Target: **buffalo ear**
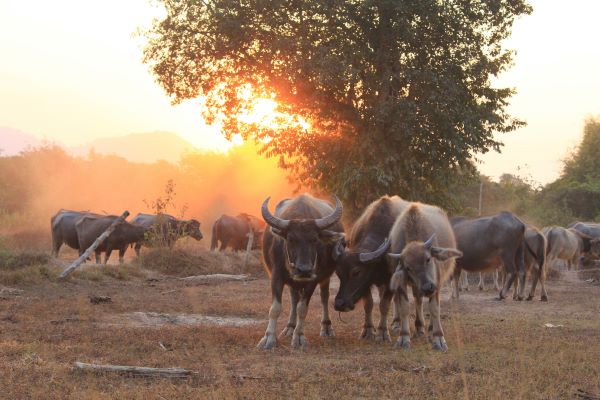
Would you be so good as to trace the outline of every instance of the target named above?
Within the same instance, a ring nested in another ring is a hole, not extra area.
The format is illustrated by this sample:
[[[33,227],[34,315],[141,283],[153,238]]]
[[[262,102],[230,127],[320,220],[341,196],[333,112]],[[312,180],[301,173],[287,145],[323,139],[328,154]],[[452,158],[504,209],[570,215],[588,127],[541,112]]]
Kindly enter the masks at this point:
[[[272,233],[284,239],[288,238],[287,237],[287,231],[284,231],[277,228],[275,228],[271,226],[270,229]]]
[[[346,245],[345,239],[341,239],[343,240],[338,240],[334,245],[332,252],[332,257],[334,261],[337,261],[341,256],[344,253]]]
[[[345,243],[345,235],[343,232],[339,232],[328,230],[321,230],[319,234],[319,237],[327,244],[334,244],[340,241],[344,240]]]
[[[463,253],[460,251],[456,249],[452,248],[448,248],[432,247],[430,251],[432,256],[438,260],[441,261],[445,261],[452,258],[462,257]]]

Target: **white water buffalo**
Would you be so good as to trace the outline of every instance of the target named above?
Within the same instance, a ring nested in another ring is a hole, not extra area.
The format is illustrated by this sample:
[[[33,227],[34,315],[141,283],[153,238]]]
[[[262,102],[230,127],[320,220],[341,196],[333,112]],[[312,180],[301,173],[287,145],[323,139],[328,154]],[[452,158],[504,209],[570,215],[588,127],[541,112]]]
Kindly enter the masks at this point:
[[[530,292],[526,300],[531,301],[534,297],[538,280],[541,286],[541,290],[540,301],[548,301],[547,293],[545,287],[545,282],[547,265],[546,261],[547,245],[547,240],[545,236],[541,231],[534,227],[528,226],[524,234],[525,246],[525,264],[526,276],[530,275],[532,280]],[[513,298],[517,296],[518,291],[516,287]]]
[[[502,212],[492,216],[475,218],[459,217],[452,217],[451,222],[456,237],[458,249],[463,252],[463,257],[457,260],[456,268],[454,274],[454,295],[457,299],[459,295],[458,284],[458,279],[462,270],[470,272],[492,271],[503,265],[507,278],[499,295],[499,299],[504,299],[517,276],[521,284],[517,299],[522,300],[523,296],[525,274],[524,257],[524,242],[525,224],[513,214],[508,212]]]
[[[574,266],[578,266],[582,255],[590,251],[591,247],[591,243],[593,239],[589,236],[574,229],[568,229],[556,226],[543,228],[543,231],[547,238],[547,262],[551,265],[557,260],[562,260],[566,263],[569,270]]]
[[[396,220],[390,233],[391,247],[388,257],[391,269],[396,269],[389,284],[398,300],[400,323],[400,336],[395,346],[401,348],[409,348],[410,342],[408,287],[411,287],[415,302],[416,314],[415,327],[417,336],[424,335],[424,320],[422,306],[422,297],[429,298],[430,325],[428,330],[433,349],[445,351],[447,347],[440,319],[440,289],[453,273],[455,266],[455,258],[463,255],[456,247],[456,242],[452,228],[445,212],[436,207],[413,202]]]
[[[384,196],[369,205],[353,226],[348,239],[346,249],[339,245],[334,251],[334,258],[336,262],[336,272],[340,281],[340,287],[336,296],[334,306],[335,310],[344,312],[353,310],[357,302],[362,299],[364,304],[365,319],[361,335],[361,339],[375,339],[381,341],[391,341],[387,325],[387,316],[393,295],[389,287],[391,275],[385,256],[389,246],[387,238],[396,219],[404,209],[411,204],[397,196],[390,197]],[[380,312],[380,318],[378,328],[375,332],[372,315],[373,303],[371,292],[372,285],[378,288],[380,300],[379,306]]]
[[[77,221],[84,216],[95,216],[100,217],[100,215],[85,211],[76,211],[61,209],[55,215],[51,217],[52,254],[56,258],[63,243],[76,250],[80,250],[80,247],[75,226]]]
[[[126,221],[121,221],[114,230],[97,248],[95,252],[96,263],[99,264],[101,252],[105,252],[104,264],[106,264],[113,250],[119,250],[119,262],[122,263],[125,252],[129,245],[143,240],[146,230],[143,226],[137,224],[133,224]],[[96,239],[119,217],[110,215],[108,216],[84,216],[77,221],[75,226],[80,247],[79,251],[80,255],[93,244]]]
[[[283,290],[286,285],[290,288],[291,300],[291,310],[287,327],[282,331],[282,336],[292,336],[291,346],[295,348],[304,347],[308,344],[304,334],[304,325],[309,303],[316,286],[320,285],[321,301],[323,309],[321,324],[321,336],[333,336],[328,307],[330,277],[336,268],[332,255],[334,246],[343,238],[343,228],[339,221],[342,215],[342,205],[337,196],[335,209],[326,201],[317,199],[307,194],[303,194],[293,199],[286,199],[278,204],[274,216],[268,209],[269,197],[264,202],[261,209],[263,218],[270,227],[263,235],[263,257],[266,268],[271,280],[272,303],[269,314],[269,322],[264,336],[256,347],[263,349],[273,348],[277,343],[275,332],[278,318],[281,312]]]

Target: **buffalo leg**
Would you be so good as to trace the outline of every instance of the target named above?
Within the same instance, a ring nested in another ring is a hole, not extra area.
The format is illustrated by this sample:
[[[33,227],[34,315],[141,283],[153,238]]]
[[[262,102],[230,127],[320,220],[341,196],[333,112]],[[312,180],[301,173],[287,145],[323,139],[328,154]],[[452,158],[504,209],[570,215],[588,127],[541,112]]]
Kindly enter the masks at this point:
[[[453,288],[454,288],[452,297],[456,299],[460,298],[459,297],[459,288],[460,282],[459,282],[462,270],[458,268],[455,268],[455,269],[452,281],[453,283]]]
[[[479,272],[479,282],[478,287],[480,291],[486,290],[485,289],[485,281],[483,272]]]
[[[96,264],[100,264],[101,262],[101,252],[100,250],[96,250],[95,253],[95,258]]]
[[[112,252],[112,248],[108,247],[107,247],[105,251],[104,265],[105,263],[106,265],[108,261]]]
[[[221,244],[219,248],[219,252],[220,250],[221,252],[225,251],[228,243],[228,240],[221,240]]]
[[[376,341],[387,342],[391,341],[387,325],[387,317],[392,299],[394,293],[389,289],[388,285],[383,285],[379,287],[379,291],[380,303],[379,302],[380,318],[379,323],[376,334]]]
[[[499,291],[501,288],[499,282],[499,274],[498,269],[495,269],[492,274],[493,278],[493,281],[495,290]]]
[[[460,280],[460,285],[461,283],[460,290],[465,291],[469,291],[469,286],[468,275],[467,271],[461,271]]]
[[[423,304],[423,300],[421,296],[416,293],[417,292],[413,287],[413,294],[415,301],[415,330],[414,337],[420,337],[425,335],[424,329],[424,325]]]
[[[369,290],[362,299],[363,299],[364,315],[364,323],[360,338],[370,340],[375,339],[375,331],[374,327],[372,314],[373,308],[374,303],[373,302],[371,291]]]
[[[331,337],[335,336],[329,314],[329,288],[330,280],[328,279],[320,283],[320,296],[322,308],[322,312],[321,327],[320,336],[325,337]]]
[[[305,321],[308,310],[309,303],[313,293],[316,287],[316,284],[310,282],[301,292],[297,307],[297,322],[296,327],[293,334],[291,343],[292,347],[296,348],[300,348],[304,349],[308,347],[308,342],[305,337],[304,333],[304,329]]]
[[[126,246],[119,248],[119,264],[123,264],[124,262],[124,255],[126,251],[127,246]]]
[[[290,288],[290,296],[291,300],[290,313],[287,325],[280,334],[280,337],[291,337],[296,326],[297,315],[296,311],[299,297],[299,294],[297,290],[291,287]]]
[[[524,299],[525,287],[526,275],[526,271],[524,255],[525,250],[523,244],[521,243],[515,257],[516,259],[515,261],[518,275],[519,283],[517,298],[520,301]]]
[[[399,306],[400,328],[400,335],[395,345],[396,348],[404,348],[406,349],[410,347],[410,334],[409,319],[410,315],[409,310],[409,303],[408,294],[405,282],[399,289],[400,293],[397,292],[396,295],[399,299]]]
[[[272,302],[269,313],[269,322],[264,336],[258,343],[257,347],[261,349],[270,349],[277,345],[277,341],[275,333],[277,322],[282,310],[282,304],[283,280],[275,270],[274,271],[271,280]]]
[[[401,329],[400,322],[400,301],[399,296],[401,295],[397,292],[393,294],[393,319],[391,327],[393,335],[394,334],[399,334]]]
[[[136,243],[134,247],[135,252],[137,257],[140,257],[140,253],[142,245],[140,243]]]
[[[429,305],[431,322],[432,328],[433,326],[431,339],[432,343],[432,348],[435,350],[447,351],[448,347],[445,340],[440,318],[440,302],[439,291],[435,291],[437,292],[429,299]]]

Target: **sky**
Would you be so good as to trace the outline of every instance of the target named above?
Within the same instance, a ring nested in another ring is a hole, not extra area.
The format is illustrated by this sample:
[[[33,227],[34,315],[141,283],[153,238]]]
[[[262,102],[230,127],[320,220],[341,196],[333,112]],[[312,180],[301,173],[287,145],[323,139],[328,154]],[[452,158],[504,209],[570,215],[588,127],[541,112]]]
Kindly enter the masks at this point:
[[[77,146],[97,138],[160,130],[175,132],[197,147],[221,151],[231,146],[214,127],[205,126],[196,101],[190,101],[174,107],[142,62],[142,39],[133,35],[137,29],[148,25],[154,15],[160,15],[160,11],[147,0],[108,0],[101,2],[73,0],[0,0],[0,127],[10,127],[70,146]],[[515,66],[496,80],[495,85],[514,87],[518,93],[512,98],[509,110],[515,116],[526,121],[528,125],[515,132],[498,136],[505,144],[501,154],[491,152],[480,156],[479,168],[486,175],[497,177],[503,173],[515,173],[542,184],[552,181],[560,175],[561,161],[580,141],[585,118],[600,114],[600,25],[596,22],[600,11],[600,0],[530,0],[535,13],[518,19],[506,47],[516,50]]]

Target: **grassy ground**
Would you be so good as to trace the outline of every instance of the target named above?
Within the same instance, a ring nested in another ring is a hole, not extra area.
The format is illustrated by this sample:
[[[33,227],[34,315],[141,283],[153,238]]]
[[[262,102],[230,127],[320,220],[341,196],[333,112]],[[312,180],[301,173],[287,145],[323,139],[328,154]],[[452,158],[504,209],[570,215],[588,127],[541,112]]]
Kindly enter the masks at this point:
[[[560,280],[548,283],[549,303],[496,301],[493,291],[471,291],[463,294],[459,301],[448,300],[448,291],[443,293],[442,320],[450,349],[446,354],[431,351],[425,339],[415,339],[410,351],[393,350],[390,344],[365,343],[358,339],[362,318],[361,310],[342,315],[342,323],[334,313],[335,339],[319,338],[320,307],[317,293],[310,306],[306,333],[311,347],[306,351],[292,350],[288,338],[280,340],[278,348],[272,351],[258,351],[255,346],[264,333],[270,301],[269,283],[264,273],[256,268],[258,257],[246,271],[241,268],[241,255],[222,256],[198,251],[182,261],[165,254],[152,256],[165,258],[170,264],[184,266],[171,274],[168,265],[134,262],[125,266],[87,267],[61,284],[55,278],[64,265],[56,261],[0,270],[0,284],[23,291],[0,289],[0,398],[148,399],[225,398],[448,398],[478,399],[501,398],[550,399],[576,398],[579,389],[600,396],[600,287],[579,279],[575,272],[565,272]],[[192,378],[174,380],[76,372],[72,367],[75,361],[93,363],[163,367],[184,367],[198,372]],[[166,316],[167,323],[155,326],[141,326],[128,317],[140,312],[156,313],[163,316],[184,315],[234,317],[250,322],[243,326],[201,324],[192,326]],[[248,272],[258,279],[247,282],[226,282],[197,285],[177,278],[196,271],[193,264],[198,264],[198,273],[217,272]],[[88,300],[92,296],[110,296],[113,302],[94,305]],[[282,329],[287,319],[288,294],[278,328]],[[544,327],[546,323],[561,326],[553,328]]]

